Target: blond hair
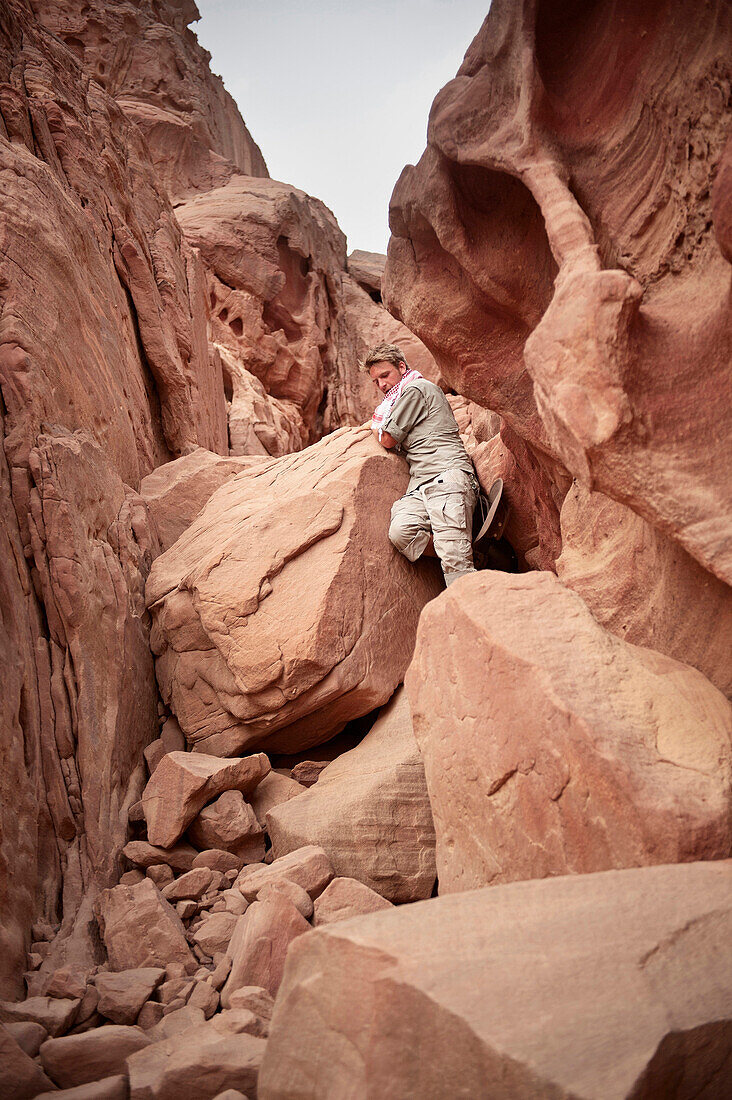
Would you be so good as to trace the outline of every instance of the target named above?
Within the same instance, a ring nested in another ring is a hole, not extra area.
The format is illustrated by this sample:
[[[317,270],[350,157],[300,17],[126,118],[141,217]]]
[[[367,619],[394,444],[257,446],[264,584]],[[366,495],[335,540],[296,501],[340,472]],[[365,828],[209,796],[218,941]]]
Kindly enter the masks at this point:
[[[408,365],[404,355],[400,348],[396,344],[382,343],[370,349],[361,363],[360,370],[367,374],[371,367],[376,364],[382,362],[387,362],[397,367],[401,364]]]

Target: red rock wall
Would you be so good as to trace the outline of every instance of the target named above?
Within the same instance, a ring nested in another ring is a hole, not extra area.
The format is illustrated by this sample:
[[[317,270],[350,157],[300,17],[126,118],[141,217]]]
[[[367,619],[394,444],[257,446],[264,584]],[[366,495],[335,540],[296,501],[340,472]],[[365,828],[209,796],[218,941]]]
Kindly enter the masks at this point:
[[[194,3],[54,3],[49,0],[12,0],[0,9],[0,379],[4,448],[0,485],[5,553],[0,574],[0,639],[9,676],[0,711],[0,741],[7,763],[2,782],[2,992],[18,994],[33,921],[64,922],[54,950],[72,959],[93,953],[88,920],[95,890],[116,880],[118,854],[127,837],[127,811],[143,780],[142,748],[156,735],[158,705],[143,597],[146,576],[160,545],[139,491],[141,479],[161,464],[201,447],[212,453],[279,454],[295,450],[334,428],[366,420],[375,402],[371,387],[356,362],[372,341],[406,335],[427,365],[430,353],[346,274],[346,241],[327,207],[291,186],[270,181],[261,154],[188,25],[198,16]]]
[[[248,131],[231,96],[209,68],[210,54],[201,47],[188,25],[201,17],[193,0],[130,3],[126,0],[70,0],[32,0],[32,8],[40,20],[70,48],[90,75],[117,100],[126,115],[136,123],[145,135],[158,176],[173,200],[223,184],[234,174],[266,177],[268,173],[262,154]]]
[[[519,514],[530,500],[536,528],[526,519],[519,534],[533,564],[551,568],[562,547],[559,508],[572,478],[629,509],[727,586],[732,579],[729,439],[732,428],[730,402],[718,399],[732,389],[729,238],[730,177],[725,149],[732,101],[732,8],[721,0],[692,8],[681,0],[638,5],[626,0],[593,3],[495,0],[455,79],[438,94],[430,115],[427,149],[417,166],[404,169],[390,202],[392,235],[383,285],[385,303],[430,347],[448,385],[503,417],[502,446],[513,454],[524,483],[509,479],[508,492]],[[708,670],[704,641],[684,658]],[[624,591],[615,559],[618,603]],[[729,590],[711,585],[722,601]],[[653,636],[636,639],[653,646]]]
[[[69,929],[88,889],[116,879],[116,856],[126,837],[126,812],[142,781],[141,748],[157,731],[157,700],[143,599],[144,582],[157,544],[136,491],[142,477],[160,463],[199,444],[222,454],[228,450],[221,371],[209,362],[202,268],[183,238],[166,195],[160,190],[142,138],[111,97],[85,75],[68,49],[36,25],[24,3],[11,2],[0,11],[0,296],[0,375],[4,447],[0,489],[4,547],[0,587],[4,662],[1,739],[3,759],[2,840],[2,988],[18,993],[32,921],[44,918],[58,924],[63,910]]]

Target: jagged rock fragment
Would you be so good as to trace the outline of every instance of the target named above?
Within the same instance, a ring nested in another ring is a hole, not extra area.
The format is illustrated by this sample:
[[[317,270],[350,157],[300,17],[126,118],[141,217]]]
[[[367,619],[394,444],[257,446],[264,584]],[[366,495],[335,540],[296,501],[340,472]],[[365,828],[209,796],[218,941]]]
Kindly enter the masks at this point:
[[[233,853],[243,862],[250,863],[260,862],[264,858],[265,848],[263,831],[251,806],[246,802],[240,791],[226,791],[202,810],[188,828],[188,835],[194,844],[201,849],[219,849]]]
[[[230,999],[233,992],[243,986],[260,985],[275,996],[282,978],[288,948],[295,939],[312,929],[310,925],[292,903],[283,894],[272,892],[265,900],[255,902],[238,921],[227,952],[233,958],[231,971],[221,993],[221,1003],[224,1008],[231,1007]]]
[[[333,868],[327,853],[317,845],[305,845],[277,859],[272,864],[245,867],[236,880],[236,886],[248,901],[256,900],[259,892],[264,886],[286,880],[293,882],[305,889],[313,899],[318,896],[333,877]]]
[[[238,918],[236,914],[228,912],[219,912],[206,917],[193,934],[193,941],[208,955],[212,957],[219,952],[227,952]]]
[[[392,903],[358,880],[345,877],[335,877],[314,903],[313,925],[317,927],[326,924],[391,908]]]
[[[262,753],[242,758],[224,759],[200,753],[173,752],[166,755],[147,784],[142,798],[150,843],[168,848],[177,841],[205,804],[227,790],[237,790],[248,793],[254,790],[258,783],[270,770],[269,759]]]
[[[146,869],[151,866],[162,864],[168,865],[175,872],[185,872],[190,870],[196,857],[199,853],[191,845],[184,843],[176,844],[168,848],[153,845],[146,841],[129,841],[123,849],[123,854],[133,863]]]
[[[388,542],[390,506],[406,487],[407,473],[404,460],[381,449],[367,429],[343,429],[303,452],[262,464],[222,485],[174,547],[154,562],[146,594],[154,619],[153,637],[159,683],[188,740],[197,751],[233,754],[255,745],[292,752],[326,741],[349,721],[386,702],[402,678],[411,657],[418,616],[425,603],[440,590],[442,582],[435,562],[408,563]],[[156,770],[155,781],[170,756]]]
[[[266,815],[269,810],[302,793],[306,788],[292,779],[273,770],[263,779],[254,792],[249,798],[249,802],[260,824],[264,826],[266,822]]]
[[[228,1087],[238,1086],[249,1098],[256,1095],[257,1080],[265,1046],[264,1040],[245,1034],[235,1035],[218,1030],[211,1021],[154,1044],[130,1056],[127,1063],[130,1089],[129,1100],[211,1100]]]
[[[170,902],[189,899],[199,900],[207,891],[213,881],[213,873],[209,867],[199,867],[191,870],[163,887],[161,891],[164,898]]]
[[[149,1037],[139,1028],[110,1024],[78,1034],[49,1039],[40,1047],[40,1057],[44,1069],[56,1084],[64,1088],[73,1087],[123,1073],[127,1057],[151,1043]]]
[[[151,996],[153,992],[164,979],[165,973],[163,968],[147,967],[117,972],[101,972],[93,980],[99,995],[97,1009],[100,1014],[115,1024],[122,1025],[134,1024],[143,1005]]]
[[[164,967],[174,962],[182,964],[186,968],[196,969],[195,961],[186,942],[184,928],[175,911],[149,879],[131,887],[119,886],[102,892],[95,906],[102,938],[106,947],[111,968],[117,972],[141,967]]]
[[[20,1002],[0,1001],[0,1022],[4,1023],[22,1021],[30,1021],[40,1024],[52,1036],[60,1035],[73,1025],[80,1003],[80,999],[62,999],[43,996],[34,996]]]
[[[10,1033],[5,1025],[0,1024],[0,1061],[2,1077],[2,1096],[8,1100],[30,1100],[44,1090],[53,1088],[53,1083]]]

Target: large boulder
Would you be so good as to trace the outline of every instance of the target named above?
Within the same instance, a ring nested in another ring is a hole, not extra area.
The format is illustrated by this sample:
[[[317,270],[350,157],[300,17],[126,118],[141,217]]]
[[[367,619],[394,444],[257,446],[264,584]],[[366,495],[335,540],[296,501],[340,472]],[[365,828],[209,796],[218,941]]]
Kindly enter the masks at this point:
[[[654,651],[630,645],[600,628],[579,596],[564,587],[551,572],[520,575],[477,573],[446,591],[422,616],[414,660],[406,678],[417,741],[422,751],[437,837],[437,869],[441,893],[522,879],[658,863],[721,858],[729,854],[732,831],[729,809],[732,768],[732,706],[700,672]]]
[[[297,751],[326,741],[349,721],[388,701],[410,663],[419,613],[443,585],[435,562],[408,563],[388,542],[390,505],[404,492],[408,476],[404,460],[381,449],[367,429],[342,429],[302,453],[259,464],[221,487],[174,547],[155,561],[147,588],[159,685],[191,745],[200,752],[228,755],[256,746],[282,752]]]
[[[291,946],[259,1082],[259,1100],[319,1100],[326,1097],[468,1097],[478,1100],[600,1100],[650,1100],[670,1096],[728,1096],[732,1090],[732,1069],[728,1055],[732,1038],[732,969],[728,944],[732,929],[732,866],[729,861],[627,870],[520,883],[435,899],[315,930]]]
[[[405,902],[430,897],[435,881],[435,836],[422,759],[414,737],[408,698],[401,687],[360,744],[328,765],[321,773],[317,783],[305,793],[270,810],[266,819],[275,858],[308,844],[317,844],[327,852],[336,875],[355,878],[392,902]]]
[[[567,0],[538,5],[531,0],[494,1],[454,80],[438,93],[430,113],[426,151],[417,165],[404,168],[390,204],[391,238],[382,289],[386,305],[427,344],[450,387],[500,414],[531,450],[542,480],[559,464],[584,483],[629,506],[678,542],[707,569],[728,582],[732,579],[728,440],[732,426],[730,403],[718,400],[732,385],[730,343],[729,180],[722,163],[730,119],[718,96],[732,78],[732,10],[725,2],[691,7],[682,0],[640,5],[633,0],[601,0],[590,7]]]

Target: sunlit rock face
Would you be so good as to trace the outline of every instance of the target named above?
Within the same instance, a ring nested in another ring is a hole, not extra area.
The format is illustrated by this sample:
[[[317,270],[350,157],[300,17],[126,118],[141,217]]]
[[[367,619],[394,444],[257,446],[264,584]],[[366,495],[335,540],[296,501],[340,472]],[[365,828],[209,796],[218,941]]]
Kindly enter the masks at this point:
[[[292,945],[276,1004],[257,1094],[263,1100],[318,1100],[323,1096],[464,1096],[484,1100],[503,1097],[643,1098],[673,1094],[681,1063],[692,1094],[725,1095],[729,1090],[729,961],[721,946],[729,932],[730,863],[726,861],[580,875],[501,886],[438,898],[318,928]]]
[[[416,740],[422,752],[437,838],[436,859],[441,894],[504,882],[649,864],[726,858],[732,838],[729,809],[732,786],[732,707],[701,672],[646,647],[632,645],[604,631],[582,600],[547,570],[518,576],[497,572],[478,573],[462,579],[429,605],[421,616],[414,658],[406,677]]]
[[[173,200],[223,184],[234,174],[261,177],[269,175],[263,158],[222,81],[209,70],[210,57],[188,26],[201,17],[193,0],[167,0],[153,4],[134,4],[121,0],[34,0],[32,7],[39,19],[76,55],[86,72],[115,98],[124,112],[143,132],[159,178]]]
[[[730,387],[729,169],[723,155],[728,126],[732,48],[732,11],[722,0],[691,11],[681,0],[640,5],[624,0],[594,4],[496,1],[454,80],[439,93],[431,111],[426,152],[417,166],[404,169],[391,201],[391,243],[383,284],[384,301],[429,345],[446,380],[461,393],[497,412],[534,455],[543,475],[561,486],[562,470],[632,509],[683,546],[705,569],[728,581],[732,577],[728,448],[721,445],[731,430],[729,403],[718,400]]]

